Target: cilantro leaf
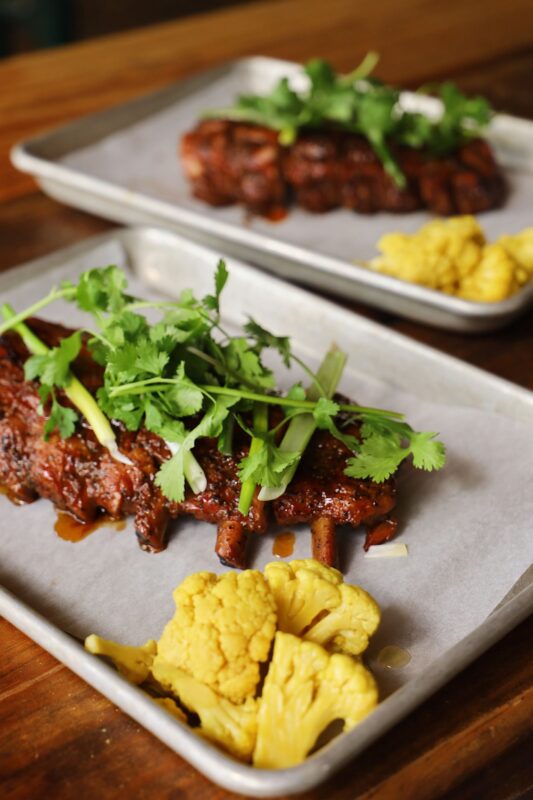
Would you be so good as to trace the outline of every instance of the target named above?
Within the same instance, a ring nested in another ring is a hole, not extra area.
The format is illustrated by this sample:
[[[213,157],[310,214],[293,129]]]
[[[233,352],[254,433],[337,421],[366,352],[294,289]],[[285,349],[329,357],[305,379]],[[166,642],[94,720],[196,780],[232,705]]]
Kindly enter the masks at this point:
[[[185,495],[185,483],[184,460],[186,449],[180,446],[179,450],[169,459],[163,463],[156,475],[155,480],[156,485],[160,488],[165,497],[174,502],[183,502]]]
[[[269,389],[274,387],[275,383],[275,379],[272,372],[262,364],[260,356],[252,345],[243,337],[234,337],[222,348],[222,352],[225,359],[225,363],[228,370],[233,376],[239,379],[245,384],[250,384],[259,388]]]
[[[136,349],[136,356],[134,361],[135,365],[140,372],[155,376],[162,374],[169,360],[169,354],[152,342],[145,340],[138,345]]]
[[[24,366],[26,380],[34,380],[38,378],[42,384],[50,386],[65,387],[71,378],[70,369],[71,362],[77,357],[81,347],[81,333],[77,331],[71,335],[61,340],[60,344],[43,355],[34,355],[27,359]]]
[[[74,433],[76,424],[78,417],[77,413],[72,409],[61,405],[54,396],[52,402],[50,413],[45,423],[43,431],[44,439],[48,440],[52,432],[57,428],[62,439],[68,438]]]
[[[417,468],[429,471],[440,469],[445,464],[445,449],[443,443],[435,440],[436,432],[415,432],[407,424],[382,418],[370,421],[366,420],[361,429],[363,440],[358,449],[357,457],[349,460],[344,474],[356,478],[370,478],[379,484],[392,475],[409,455],[413,455],[413,465]]]
[[[271,348],[277,351],[281,356],[285,365],[289,368],[292,356],[289,337],[283,336],[284,337],[275,336],[250,317],[248,321],[243,327],[248,336],[254,339],[257,347],[260,349],[267,348]]]
[[[410,449],[413,456],[413,463],[416,468],[428,471],[438,470],[444,466],[446,458],[445,453],[445,447],[443,443],[434,439],[438,434],[434,432],[412,432],[410,439]]]
[[[215,295],[206,295],[203,299],[203,304],[207,309],[212,310],[218,313],[219,309],[220,295],[227,281],[229,274],[224,260],[220,259],[218,262],[215,277]]]
[[[165,404],[171,408],[174,416],[177,417],[188,416],[199,412],[202,406],[204,397],[203,392],[186,376],[183,362],[179,364],[175,375],[176,383],[164,392],[164,396]]]
[[[116,313],[124,308],[127,303],[131,302],[133,298],[125,293],[127,282],[124,271],[113,265],[104,268],[92,269],[81,274],[77,287],[76,298],[79,308],[95,315],[102,312]]]
[[[402,447],[395,437],[386,438],[378,435],[373,435],[366,438],[360,446],[358,456],[348,460],[345,473],[348,477],[364,479],[369,478],[378,483],[385,481],[396,471],[403,460],[409,453],[408,449]]]
[[[287,393],[286,396],[289,400],[305,401],[307,398],[306,392],[300,381],[291,387]]]
[[[328,430],[331,434],[345,445],[350,451],[359,451],[359,445],[357,438],[340,430],[335,423],[334,419],[340,410],[340,406],[332,400],[322,396],[318,401],[316,407],[313,411],[313,416],[319,429]]]
[[[276,445],[271,435],[267,434],[260,437],[262,441],[261,445],[254,453],[250,452],[239,464],[239,476],[242,483],[250,479],[255,484],[274,488],[281,485],[284,471],[298,459],[300,454],[296,452],[283,452]]]

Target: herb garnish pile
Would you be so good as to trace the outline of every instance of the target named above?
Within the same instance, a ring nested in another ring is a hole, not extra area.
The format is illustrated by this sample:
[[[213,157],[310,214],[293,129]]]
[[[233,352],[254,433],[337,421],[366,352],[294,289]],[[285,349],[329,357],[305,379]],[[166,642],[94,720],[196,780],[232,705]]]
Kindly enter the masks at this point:
[[[177,302],[147,302],[128,295],[125,273],[114,266],[83,272],[77,284],[67,282],[18,315],[8,305],[1,306],[5,321],[0,326],[0,334],[11,327],[21,335],[32,355],[25,363],[26,379],[40,381],[39,391],[46,417],[45,436],[57,429],[64,439],[74,433],[79,414],[61,403],[60,388],[89,423],[101,443],[120,461],[129,461],[118,449],[110,420],[120,421],[132,432],[143,426],[165,439],[172,455],[161,467],[155,479],[167,499],[183,501],[186,482],[196,494],[206,488],[206,477],[192,450],[200,437],[216,437],[220,451],[231,455],[234,426],[240,425],[252,439],[249,454],[238,464],[242,486],[239,509],[247,515],[256,487],[261,486],[260,499],[269,500],[281,495],[286,488],[315,429],[325,429],[345,443],[354,454],[345,471],[348,476],[384,482],[410,454],[415,467],[426,470],[440,469],[445,462],[444,445],[435,439],[436,433],[416,433],[399,413],[335,402],[333,398],[347,357],[335,346],[327,353],[316,375],[294,354],[288,338],[274,335],[250,318],[239,336],[230,335],[221,324],[220,296],[229,276],[224,261],[217,263],[214,293],[199,299],[186,289]],[[94,398],[70,371],[82,343],[82,331],[76,331],[54,348],[47,348],[23,322],[26,318],[60,297],[92,316],[94,327],[85,328],[92,357],[104,368],[103,384]],[[310,384],[306,392],[299,381],[284,395],[277,391],[274,373],[263,363],[262,356],[269,348],[278,352],[286,366],[299,365]],[[338,415],[343,410],[343,418],[360,422],[360,440],[346,433]],[[269,423],[269,409],[277,405],[284,414],[274,428]],[[159,314],[159,320],[151,324],[143,314],[148,309]]]
[[[287,78],[281,79],[269,95],[241,95],[233,106],[207,110],[205,116],[248,122],[268,127],[280,131],[279,140],[282,145],[291,145],[302,129],[338,128],[363,135],[368,139],[384,168],[400,188],[406,187],[406,179],[391,152],[389,144],[393,142],[415,148],[428,148],[432,153],[441,154],[452,152],[468,138],[479,136],[490,120],[491,108],[483,97],[465,97],[451,81],[433,88],[442,102],[443,108],[440,118],[433,120],[421,113],[408,112],[399,107],[400,91],[370,76],[378,60],[376,53],[369,53],[358,68],[346,75],[337,75],[326,61],[318,59],[310,60],[303,69],[309,80],[309,89],[298,92],[290,86]]]

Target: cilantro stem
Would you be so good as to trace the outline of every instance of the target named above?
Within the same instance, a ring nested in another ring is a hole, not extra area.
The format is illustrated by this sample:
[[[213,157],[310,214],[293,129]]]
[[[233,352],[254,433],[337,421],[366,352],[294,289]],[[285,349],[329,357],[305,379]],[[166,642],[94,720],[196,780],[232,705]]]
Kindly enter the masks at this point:
[[[386,143],[381,131],[376,130],[366,131],[369,140],[376,154],[382,163],[384,169],[393,180],[398,188],[403,189],[407,187],[407,181],[404,174],[395,160]]]
[[[207,395],[225,395],[279,406],[311,411],[316,408],[318,402],[310,400],[300,400],[254,392],[222,386],[201,384],[197,387]],[[157,377],[110,388],[109,393],[112,398],[123,395],[138,395],[148,392],[155,392],[162,391],[166,385],[173,385],[179,382],[171,378],[167,379]],[[359,414],[382,416],[400,420],[404,419],[404,414],[384,409],[347,404],[339,404],[340,410]]]
[[[63,289],[58,289],[54,288],[43,298],[19,313],[15,313],[11,306],[3,305],[4,321],[0,326],[0,335],[10,329],[15,329],[17,325],[47,305],[56,300],[72,295],[74,290],[71,286]],[[5,313],[9,308],[8,315]]]
[[[107,417],[102,412],[95,399],[73,374],[63,390],[68,398],[87,420],[100,444],[108,450],[114,459],[126,464],[132,464],[130,460],[119,451],[115,436]],[[9,304],[2,304],[1,312],[9,327],[15,330],[22,339],[30,352],[35,355],[46,355],[50,349],[38,338],[24,322],[17,321],[21,314],[17,315]]]
[[[293,361],[298,364],[303,371],[310,377],[312,381],[314,386],[318,389],[319,396],[327,394],[324,387],[321,383],[318,373],[314,373],[300,358],[292,354],[291,357]]]
[[[281,496],[286,490],[295,473],[302,456],[317,426],[314,416],[308,412],[292,419],[279,446],[280,450],[285,453],[298,453],[298,457],[285,471],[280,485],[276,487],[263,486],[259,494],[259,499],[263,501],[271,501]],[[307,396],[310,401],[318,401],[322,395],[330,399],[335,392],[343,372],[346,362],[346,354],[334,346],[328,352],[324,358],[317,374],[317,383],[312,385],[307,391]],[[316,387],[323,387],[322,391]]]
[[[380,55],[375,51],[369,51],[365,56],[360,64],[350,73],[343,75],[339,78],[340,82],[345,84],[352,85],[356,80],[361,80],[369,76],[373,71],[380,59]]]
[[[251,477],[242,483],[238,507],[241,514],[247,517],[251,505],[256,487],[255,482]],[[253,429],[259,434],[264,434],[268,432],[268,406],[264,403],[256,403],[253,410]],[[249,455],[253,457],[264,445],[263,441],[261,438],[254,436],[251,441]]]

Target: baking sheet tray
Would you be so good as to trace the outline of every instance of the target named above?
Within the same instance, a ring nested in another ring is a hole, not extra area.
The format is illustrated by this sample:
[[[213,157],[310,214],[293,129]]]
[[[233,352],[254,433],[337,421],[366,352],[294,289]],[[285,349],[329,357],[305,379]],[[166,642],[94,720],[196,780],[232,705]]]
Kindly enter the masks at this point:
[[[294,207],[284,221],[275,224],[259,218],[249,219],[240,207],[214,209],[192,198],[176,153],[179,137],[193,126],[204,109],[229,104],[239,92],[266,92],[281,75],[291,75],[296,83],[302,78],[298,65],[274,59],[255,57],[229,63],[138,100],[77,121],[65,127],[17,145],[11,155],[16,167],[35,176],[45,192],[63,202],[127,224],[160,224],[245,259],[286,278],[430,324],[466,332],[479,332],[500,327],[518,316],[533,301],[533,286],[528,286],[509,299],[496,303],[474,303],[358,267],[354,261],[373,257],[377,241],[383,233],[393,230],[412,232],[431,217],[425,212],[404,215],[378,214],[368,218],[343,209],[317,216]],[[498,114],[493,122],[489,136],[501,162],[508,170],[512,191],[505,208],[482,215],[481,220],[490,240],[504,232],[514,233],[533,223],[533,122]],[[403,104],[431,113],[435,110],[435,100],[404,92]]]
[[[145,554],[136,547],[131,523],[124,532],[103,528],[76,545],[54,535],[55,512],[45,500],[19,509],[0,496],[0,612],[213,780],[231,790],[254,796],[273,796],[304,791],[326,779],[527,615],[533,594],[527,569],[531,560],[533,497],[530,490],[530,456],[533,446],[533,394],[401,336],[316,297],[229,259],[230,278],[223,307],[224,324],[231,329],[250,313],[275,332],[291,334],[297,354],[315,365],[332,338],[351,355],[341,390],[369,403],[405,410],[417,428],[437,423],[448,446],[448,466],[441,474],[407,474],[400,485],[401,538],[410,547],[408,559],[364,560],[361,537],[348,531],[341,534],[341,556],[348,580],[361,584],[375,595],[383,609],[383,623],[368,655],[385,700],[359,727],[334,741],[298,767],[277,772],[254,769],[233,761],[155,706],[140,690],[126,683],[107,666],[85,652],[72,636],[83,638],[91,631],[132,644],[157,636],[172,613],[171,590],[193,569],[222,570],[213,554],[214,526],[181,519],[162,555]],[[217,254],[168,232],[141,228],[110,233],[0,276],[0,296],[20,308],[41,296],[50,285],[92,266],[115,262],[128,268],[134,293],[175,295],[189,285],[200,295],[210,290]],[[387,643],[408,648],[413,660],[404,670],[379,669],[375,654]],[[273,533],[256,539],[250,566],[262,568],[272,557]],[[58,305],[47,308],[45,317],[75,324],[82,320],[71,309]],[[304,528],[298,535],[294,558],[310,556],[310,535]]]

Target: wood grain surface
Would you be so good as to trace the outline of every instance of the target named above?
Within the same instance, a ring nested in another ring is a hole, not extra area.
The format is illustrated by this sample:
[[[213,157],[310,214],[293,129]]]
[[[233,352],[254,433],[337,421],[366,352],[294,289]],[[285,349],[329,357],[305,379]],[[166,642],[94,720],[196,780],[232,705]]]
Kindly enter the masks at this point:
[[[37,192],[33,182],[8,166],[8,150],[15,141],[83,114],[127,100],[211,64],[240,55],[260,53],[301,60],[317,55],[327,56],[340,68],[350,68],[369,47],[383,52],[381,75],[404,85],[451,76],[466,90],[486,93],[499,109],[533,117],[533,4],[524,1],[478,3],[376,0],[368,5],[341,0],[319,1],[281,0],[232,9],[78,45],[0,62],[0,200],[0,270],[111,228],[109,222],[60,205]],[[227,800],[235,796],[215,786],[8,623],[0,619],[0,795],[3,800],[133,798],[180,800]],[[425,800],[431,798],[501,800],[531,796],[533,773],[531,764],[533,704],[532,672],[533,624],[527,620],[323,787],[303,795],[306,800],[371,800]],[[533,314],[529,313],[502,332],[470,337],[437,330],[350,303],[351,308],[405,334],[533,390]]]

